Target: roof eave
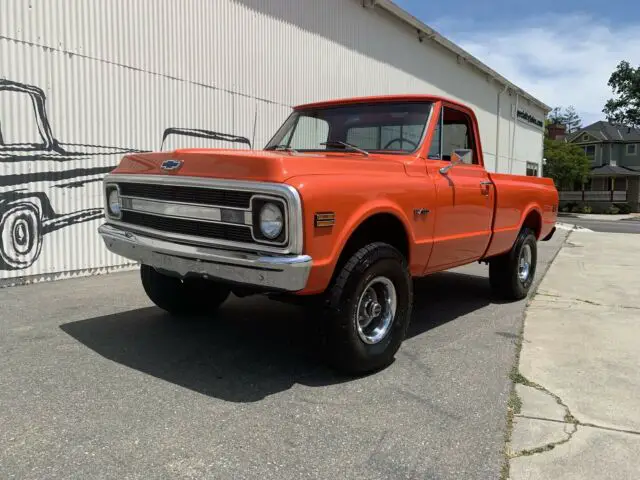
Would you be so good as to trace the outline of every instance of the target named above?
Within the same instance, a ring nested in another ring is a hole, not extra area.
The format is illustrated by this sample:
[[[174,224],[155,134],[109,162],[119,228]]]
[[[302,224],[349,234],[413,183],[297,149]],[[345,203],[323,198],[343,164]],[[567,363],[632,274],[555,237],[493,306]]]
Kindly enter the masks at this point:
[[[364,5],[372,7],[379,6],[402,21],[408,24],[448,50],[457,55],[465,61],[504,86],[511,88],[514,92],[530,101],[545,111],[545,115],[553,109],[520,88],[495,71],[475,57],[452,42],[398,6],[390,0],[362,0]]]

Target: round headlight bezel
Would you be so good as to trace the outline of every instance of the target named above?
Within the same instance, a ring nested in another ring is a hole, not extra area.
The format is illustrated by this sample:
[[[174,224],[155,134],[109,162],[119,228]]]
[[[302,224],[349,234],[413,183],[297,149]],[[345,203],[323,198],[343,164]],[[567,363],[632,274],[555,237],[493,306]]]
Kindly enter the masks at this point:
[[[261,206],[259,214],[259,225],[260,233],[269,241],[276,241],[279,236],[283,233],[284,227],[284,213],[280,207],[274,202],[267,201]]]
[[[277,247],[284,247],[289,240],[288,223],[289,222],[286,202],[282,198],[266,195],[254,195],[251,200],[251,206],[253,219],[252,234],[254,241],[261,244]],[[281,217],[282,225],[277,235],[272,238],[263,231],[262,225],[263,211],[267,208],[271,208],[276,207],[279,211],[279,219]],[[266,207],[270,203],[272,207]]]
[[[107,190],[107,212],[110,217],[118,219],[122,217],[122,204],[119,189],[115,186],[110,186]]]

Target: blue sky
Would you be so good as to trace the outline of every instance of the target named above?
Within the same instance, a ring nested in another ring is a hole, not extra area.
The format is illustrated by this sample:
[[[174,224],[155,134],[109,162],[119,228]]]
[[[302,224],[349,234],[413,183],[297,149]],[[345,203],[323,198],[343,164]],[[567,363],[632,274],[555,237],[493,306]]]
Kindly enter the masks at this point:
[[[574,105],[586,124],[603,119],[602,108],[612,93],[607,84],[610,74],[621,60],[628,60],[635,66],[640,66],[640,1],[624,0],[564,0],[560,1],[540,0],[533,2],[518,0],[460,0],[453,2],[422,0],[394,0],[397,4],[450,39],[516,84],[552,107]]]

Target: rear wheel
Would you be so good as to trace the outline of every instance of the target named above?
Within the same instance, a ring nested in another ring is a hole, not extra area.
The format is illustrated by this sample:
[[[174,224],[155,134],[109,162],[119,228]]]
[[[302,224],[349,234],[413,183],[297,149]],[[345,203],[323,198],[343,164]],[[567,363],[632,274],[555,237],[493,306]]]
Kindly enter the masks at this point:
[[[537,264],[537,240],[533,230],[524,227],[519,234],[511,250],[489,260],[489,274],[491,287],[496,295],[508,300],[519,300],[526,297],[533,283]]]
[[[174,315],[209,315],[215,313],[228,297],[231,290],[226,286],[213,281],[197,278],[188,278],[183,280],[162,274],[149,265],[141,265],[141,278],[144,289],[147,295],[153,303],[162,309]]]
[[[380,369],[391,363],[405,336],[411,318],[413,292],[412,283],[405,260],[398,250],[385,243],[373,243],[355,252],[338,273],[328,292],[326,325],[328,329],[328,343],[326,351],[329,363],[336,369],[348,374],[363,374]]]

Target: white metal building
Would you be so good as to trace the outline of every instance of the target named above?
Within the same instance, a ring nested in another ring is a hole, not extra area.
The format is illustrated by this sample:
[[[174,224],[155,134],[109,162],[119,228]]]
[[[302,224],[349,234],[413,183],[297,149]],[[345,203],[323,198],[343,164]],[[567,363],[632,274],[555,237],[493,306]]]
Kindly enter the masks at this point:
[[[80,2],[69,0],[4,0],[0,19],[0,285],[82,274],[97,273],[122,266],[126,261],[107,252],[96,232],[102,216],[101,177],[116,165],[123,152],[185,146],[247,147],[243,144],[213,142],[171,134],[171,127],[211,130],[248,138],[254,148],[262,148],[295,104],[338,97],[399,93],[435,93],[461,100],[475,109],[480,125],[485,160],[488,170],[520,174],[540,174],[543,146],[543,120],[549,108],[387,0],[97,0]]]

